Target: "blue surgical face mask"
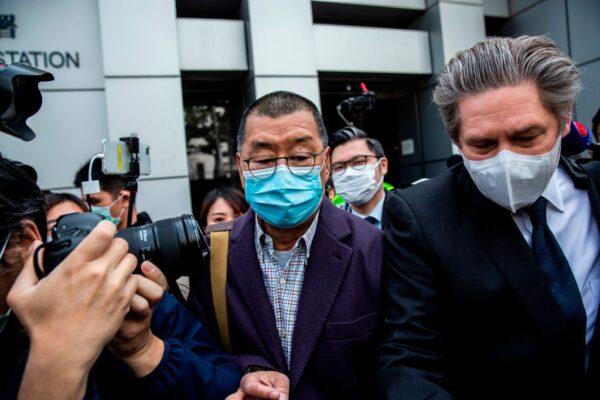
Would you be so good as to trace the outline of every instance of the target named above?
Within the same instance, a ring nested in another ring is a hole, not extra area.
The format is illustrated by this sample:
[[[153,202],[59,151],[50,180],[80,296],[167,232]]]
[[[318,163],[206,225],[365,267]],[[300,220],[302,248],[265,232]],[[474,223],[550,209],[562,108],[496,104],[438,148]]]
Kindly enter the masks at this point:
[[[91,205],[91,212],[104,216],[106,220],[111,222],[118,227],[121,221],[121,217],[125,210],[124,207],[118,217],[113,217],[111,213],[111,209],[117,202],[121,200],[122,196],[121,194],[110,206],[97,206]]]
[[[244,171],[245,181],[245,193],[247,201],[256,214],[270,225],[280,228],[291,228],[299,225],[307,220],[319,207],[322,199],[323,189],[320,175],[321,167],[292,167],[293,173],[285,166],[281,165],[276,167],[274,173],[272,168],[252,172]]]

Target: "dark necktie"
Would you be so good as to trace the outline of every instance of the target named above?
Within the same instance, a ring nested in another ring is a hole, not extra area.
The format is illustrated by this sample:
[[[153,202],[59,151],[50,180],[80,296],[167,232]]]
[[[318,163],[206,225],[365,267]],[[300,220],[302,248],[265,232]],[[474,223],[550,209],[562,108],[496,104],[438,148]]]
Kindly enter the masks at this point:
[[[529,214],[533,228],[532,233],[531,245],[536,261],[547,277],[551,290],[563,314],[568,321],[576,326],[581,327],[581,322],[585,328],[586,315],[579,290],[569,264],[557,240],[548,226],[546,218],[546,210],[548,201],[541,196],[534,204],[524,210]]]
[[[367,216],[365,219],[365,221],[366,221],[377,227],[379,226],[378,220],[375,218],[371,216]]]

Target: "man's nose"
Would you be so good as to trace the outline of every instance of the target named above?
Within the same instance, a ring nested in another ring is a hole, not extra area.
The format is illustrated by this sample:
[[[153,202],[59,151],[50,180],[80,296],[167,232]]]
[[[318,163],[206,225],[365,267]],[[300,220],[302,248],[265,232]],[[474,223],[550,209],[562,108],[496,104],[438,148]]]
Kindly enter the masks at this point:
[[[276,166],[285,165],[287,165],[287,159],[286,159],[282,157],[278,157],[276,160]]]

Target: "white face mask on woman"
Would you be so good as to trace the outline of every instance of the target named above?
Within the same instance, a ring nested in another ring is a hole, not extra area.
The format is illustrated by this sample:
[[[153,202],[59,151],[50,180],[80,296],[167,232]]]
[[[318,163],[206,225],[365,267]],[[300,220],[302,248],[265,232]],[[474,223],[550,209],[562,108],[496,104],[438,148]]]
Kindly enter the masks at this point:
[[[342,174],[332,176],[333,181],[336,193],[340,195],[345,201],[353,205],[361,205],[366,203],[371,200],[377,191],[381,186],[383,182],[383,175],[379,181],[377,181],[375,175],[376,168],[380,165],[381,159],[375,164],[367,164],[364,169],[358,170],[351,168],[346,168]]]
[[[476,185],[482,194],[490,200],[514,213],[520,209],[534,203],[541,195],[545,189],[558,165],[560,157],[561,138],[560,136],[551,151],[540,155],[524,155],[505,150],[500,151],[497,155],[489,159],[476,161],[467,159],[463,154],[464,164]]]

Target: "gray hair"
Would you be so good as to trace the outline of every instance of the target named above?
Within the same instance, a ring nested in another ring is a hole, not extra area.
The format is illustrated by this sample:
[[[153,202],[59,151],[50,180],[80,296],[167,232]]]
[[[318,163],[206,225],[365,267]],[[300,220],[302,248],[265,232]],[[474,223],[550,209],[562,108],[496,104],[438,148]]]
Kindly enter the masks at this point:
[[[562,53],[556,44],[546,36],[521,36],[516,38],[492,38],[478,43],[469,49],[457,53],[444,68],[438,79],[438,83],[433,94],[433,99],[439,110],[447,130],[453,141],[457,142],[460,123],[458,103],[464,96],[483,92],[490,89],[516,85],[527,82],[533,82],[538,88],[542,103],[562,124],[569,118],[575,99],[581,88],[579,73],[571,59]]]
[[[237,133],[237,149],[240,153],[245,137],[245,132],[247,119],[252,114],[262,116],[267,116],[273,118],[278,118],[299,111],[307,111],[311,113],[317,126],[319,136],[325,148],[328,144],[328,135],[321,115],[315,104],[306,98],[295,93],[284,91],[276,91],[263,96],[256,100],[246,108],[241,119],[240,126]]]

